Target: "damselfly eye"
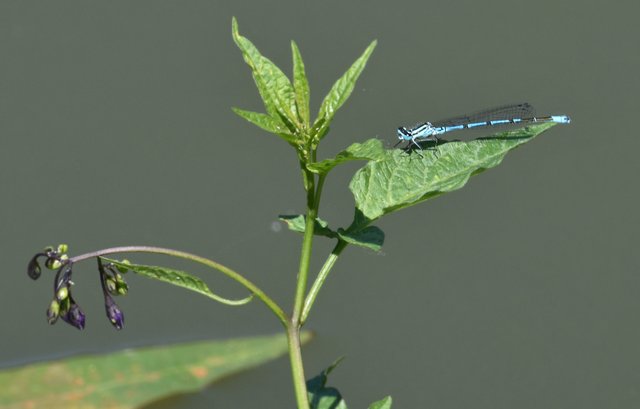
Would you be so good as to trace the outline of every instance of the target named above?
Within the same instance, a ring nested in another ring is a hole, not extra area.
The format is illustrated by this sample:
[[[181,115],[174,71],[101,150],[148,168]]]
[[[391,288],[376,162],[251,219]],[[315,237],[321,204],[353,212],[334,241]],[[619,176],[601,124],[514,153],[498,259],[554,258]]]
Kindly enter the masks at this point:
[[[404,127],[400,127],[397,129],[397,133],[398,139],[404,140],[409,135],[408,130]]]

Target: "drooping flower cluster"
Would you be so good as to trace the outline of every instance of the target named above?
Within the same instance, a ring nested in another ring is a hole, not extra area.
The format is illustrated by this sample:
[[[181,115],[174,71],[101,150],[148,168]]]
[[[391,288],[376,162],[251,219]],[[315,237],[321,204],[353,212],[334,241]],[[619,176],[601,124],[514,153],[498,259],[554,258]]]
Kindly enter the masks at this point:
[[[85,316],[71,293],[71,288],[74,284],[72,278],[73,259],[67,256],[68,246],[63,243],[56,248],[47,246],[41,253],[37,253],[29,262],[27,272],[29,277],[36,281],[43,273],[38,259],[45,258],[44,266],[51,270],[57,270],[54,282],[54,297],[47,311],[47,319],[50,325],[56,323],[59,318],[71,325],[81,330],[85,328]],[[96,257],[98,261],[98,267],[104,298],[107,317],[116,329],[122,329],[124,324],[124,316],[122,312],[114,301],[112,296],[125,295],[129,288],[121,275],[127,270],[118,270],[110,263],[103,263],[101,257]]]
[[[104,264],[99,256],[98,259],[98,264],[105,303],[106,315],[114,327],[119,330],[123,328],[124,322],[124,315],[111,296],[126,295],[128,287],[122,276],[111,263]]]

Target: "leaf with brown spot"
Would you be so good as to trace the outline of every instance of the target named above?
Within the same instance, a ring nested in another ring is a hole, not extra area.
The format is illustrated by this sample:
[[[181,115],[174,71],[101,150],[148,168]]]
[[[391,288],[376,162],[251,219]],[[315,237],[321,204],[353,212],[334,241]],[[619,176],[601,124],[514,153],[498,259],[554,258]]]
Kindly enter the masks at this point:
[[[287,349],[285,336],[277,335],[225,340],[193,342],[166,346],[129,349],[108,354],[79,356],[63,360],[39,363],[0,371],[0,409],[26,409],[30,408],[65,409],[122,409],[133,408],[174,394],[195,391],[223,377],[264,363],[285,354]],[[302,340],[307,343],[311,338],[311,333],[303,333]]]

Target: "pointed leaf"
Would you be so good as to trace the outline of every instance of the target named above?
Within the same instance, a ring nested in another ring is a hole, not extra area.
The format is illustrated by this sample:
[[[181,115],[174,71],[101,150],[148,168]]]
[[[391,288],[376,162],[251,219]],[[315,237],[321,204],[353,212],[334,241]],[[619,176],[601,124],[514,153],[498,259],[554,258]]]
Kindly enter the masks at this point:
[[[282,71],[271,61],[262,55],[251,41],[239,34],[237,22],[235,18],[232,19],[232,32],[234,40],[241,51],[245,61],[250,67],[258,89],[266,108],[268,114],[273,118],[280,118],[290,131],[294,132],[296,127],[299,128],[299,122],[294,91],[290,81]]]
[[[319,112],[313,127],[315,136],[320,140],[326,133],[326,129],[330,124],[336,112],[349,97],[355,86],[356,81],[364,68],[368,59],[376,46],[377,42],[373,41],[364,52],[353,64],[346,72],[343,76],[336,81],[331,89],[322,102]]]
[[[379,228],[375,226],[369,226],[362,229],[354,231],[339,229],[338,232],[339,237],[348,243],[368,248],[375,251],[380,251],[384,242],[384,232]]]
[[[232,300],[221,297],[213,293],[203,281],[197,277],[185,272],[173,269],[163,267],[142,265],[122,262],[104,257],[100,258],[106,263],[112,263],[115,267],[120,268],[127,269],[141,275],[178,286],[198,293],[206,296],[224,304],[235,306],[245,304],[252,300],[253,296],[249,296],[243,299],[236,300]]]
[[[292,41],[291,44],[293,60],[293,85],[295,93],[296,103],[301,122],[307,127],[310,121],[309,116],[309,103],[310,93],[308,81],[305,71],[305,68],[302,57],[296,43]]]
[[[288,345],[283,335],[186,343],[167,346],[129,349],[101,355],[88,355],[12,368],[0,371],[0,408],[39,408],[132,409],[173,394],[196,391],[215,381],[274,359],[286,353]],[[309,332],[303,334],[303,342],[307,342],[312,338]]]
[[[389,149],[384,160],[376,162],[370,162],[355,174],[350,184],[350,189],[354,195],[357,207],[367,219],[374,220],[384,215],[460,188],[465,185],[471,176],[498,165],[509,151],[529,141],[555,124],[540,124],[468,142],[450,142],[437,146],[437,152],[426,150],[409,154],[400,149]]]
[[[307,167],[310,171],[321,174],[326,174],[334,167],[345,162],[357,160],[381,160],[385,157],[386,153],[381,141],[377,139],[370,139],[362,143],[354,143],[346,149],[340,152],[333,158],[324,160],[320,162],[312,163],[308,164]]]
[[[288,134],[288,129],[283,125],[281,121],[274,119],[266,114],[243,110],[238,108],[233,107],[232,109],[236,114],[257,126],[269,132],[280,136],[288,142],[295,142],[295,136]]]
[[[288,228],[293,231],[304,233],[306,225],[306,215],[280,215],[279,219],[287,224]],[[337,233],[330,229],[327,222],[317,217],[314,224],[314,234],[331,238],[337,237]]]
[[[379,401],[372,403],[369,407],[369,409],[391,409],[392,405],[392,400],[391,396],[388,396],[383,399]]]
[[[327,387],[326,385],[329,373],[344,359],[341,357],[315,377],[307,381],[307,386],[309,401],[311,409],[347,409],[346,403],[337,389],[332,387]]]

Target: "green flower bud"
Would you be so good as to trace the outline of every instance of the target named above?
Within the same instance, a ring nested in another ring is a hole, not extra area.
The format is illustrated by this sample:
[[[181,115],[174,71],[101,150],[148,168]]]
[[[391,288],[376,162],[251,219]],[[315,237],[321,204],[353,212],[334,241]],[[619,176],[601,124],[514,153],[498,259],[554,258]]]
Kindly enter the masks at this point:
[[[69,294],[69,291],[67,286],[63,286],[58,290],[56,294],[56,298],[58,301],[62,301],[68,298]]]
[[[52,258],[48,258],[45,263],[45,265],[48,269],[53,270],[55,270],[59,269],[62,265],[62,263],[58,260]]]
[[[47,318],[48,322],[50,325],[54,324],[57,320],[59,316],[60,309],[60,305],[57,300],[54,299],[51,303],[47,311]]]
[[[125,273],[129,272],[128,268],[119,265],[116,267],[119,272],[124,274]],[[123,264],[130,265],[131,263],[128,259],[124,259],[120,262]]]
[[[68,245],[66,244],[59,244],[57,248],[58,255],[59,254],[63,255],[66,254],[68,251]]]
[[[128,286],[125,281],[121,283],[117,283],[117,291],[119,295],[126,295],[128,291]]]
[[[116,281],[111,278],[106,278],[105,281],[106,287],[109,293],[114,294],[114,296],[117,291],[117,285]]]

